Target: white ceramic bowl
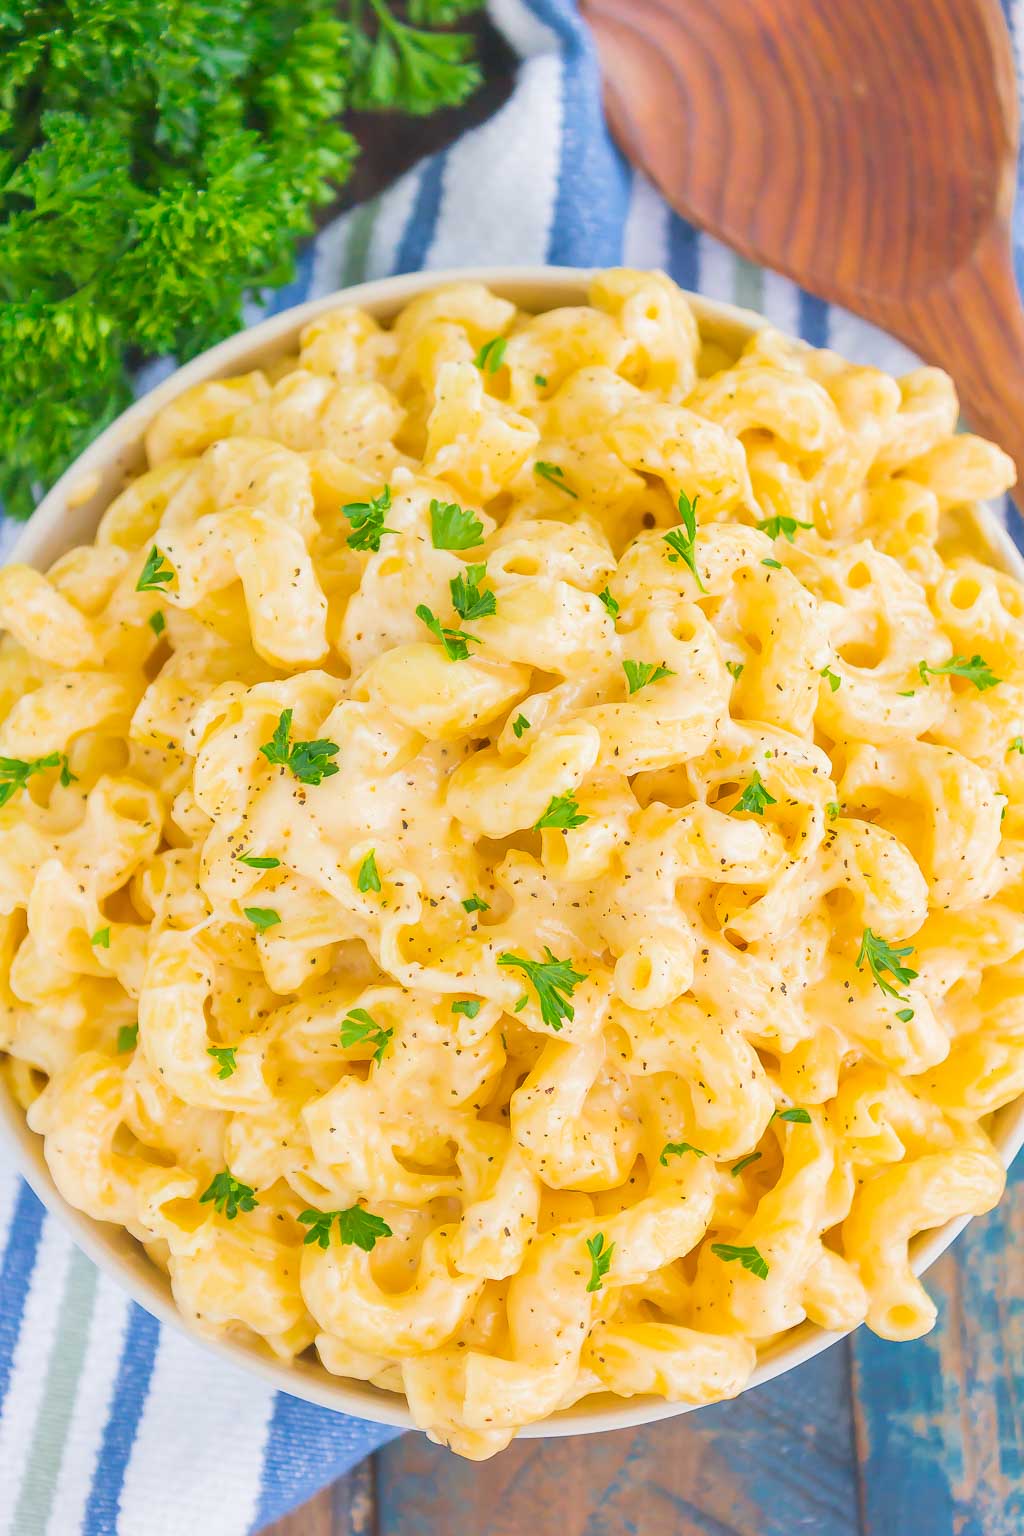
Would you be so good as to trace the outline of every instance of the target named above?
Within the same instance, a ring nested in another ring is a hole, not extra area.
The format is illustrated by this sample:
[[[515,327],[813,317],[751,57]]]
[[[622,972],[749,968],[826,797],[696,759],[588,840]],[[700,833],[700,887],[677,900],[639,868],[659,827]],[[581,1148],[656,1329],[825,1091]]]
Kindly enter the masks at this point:
[[[126,480],[144,466],[142,437],[153,416],[181,391],[199,382],[249,371],[297,348],[299,332],[312,318],[343,303],[357,304],[381,320],[389,320],[410,298],[450,281],[479,280],[525,309],[537,311],[585,301],[588,272],[577,268],[500,268],[414,274],[372,282],[303,304],[235,336],[192,361],[126,411],[85,452],[45,497],[16,544],[10,557],[44,570],[71,546],[91,540],[103,511]],[[190,1326],[177,1311],[166,1277],[149,1262],[140,1246],[120,1228],[93,1220],[68,1205],[56,1190],[43,1156],[41,1139],[28,1131],[22,1111],[0,1083],[0,1144],[47,1208],[65,1222],[79,1246],[138,1303],[161,1320],[190,1334],[205,1348],[261,1376],[277,1388],[305,1400],[372,1421],[412,1428],[404,1399],[366,1384],[330,1375],[316,1360],[301,1359],[289,1366],[240,1341],[209,1340]],[[634,1427],[689,1410],[653,1397],[618,1398],[605,1393],[522,1431],[525,1436],[540,1438]],[[841,1336],[804,1323],[763,1356],[749,1386],[765,1382],[821,1352]],[[765,320],[756,314],[690,294],[703,335],[735,352]],[[972,514],[972,533],[991,562],[1024,578],[1024,563],[994,515],[981,508]],[[994,1139],[1007,1166],[1024,1142],[1024,1101],[1022,1097],[995,1116]],[[920,1237],[913,1246],[914,1269],[922,1273],[949,1245],[967,1223],[959,1219]]]

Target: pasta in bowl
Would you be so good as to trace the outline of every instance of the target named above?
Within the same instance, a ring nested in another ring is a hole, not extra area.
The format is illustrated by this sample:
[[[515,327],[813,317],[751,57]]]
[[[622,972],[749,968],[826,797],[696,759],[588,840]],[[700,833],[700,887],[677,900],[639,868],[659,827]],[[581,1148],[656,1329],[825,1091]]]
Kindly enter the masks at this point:
[[[1024,593],[977,502],[1007,489],[1013,469],[998,448],[955,432],[958,405],[948,379],[925,368],[898,382],[681,293],[660,273],[399,279],[282,317],[191,364],[96,444],[27,534],[26,561],[0,571],[0,1046],[9,1125],[36,1184],[151,1307],[245,1357],[289,1391],[385,1422],[412,1422],[472,1458],[493,1454],[515,1434],[613,1427],[732,1395],[864,1321],[889,1339],[924,1333],[936,1314],[914,1271],[963,1219],[995,1205],[1023,1130]]]

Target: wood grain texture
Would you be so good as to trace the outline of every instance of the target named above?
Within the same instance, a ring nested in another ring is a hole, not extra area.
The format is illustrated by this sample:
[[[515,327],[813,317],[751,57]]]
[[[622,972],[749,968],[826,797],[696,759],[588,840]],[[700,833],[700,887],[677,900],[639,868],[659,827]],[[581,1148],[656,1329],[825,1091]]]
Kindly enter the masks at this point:
[[[1011,452],[1024,481],[1024,318],[1011,265],[1009,232],[1017,162],[1016,80],[1010,41],[996,0],[581,0],[601,52],[609,119],[620,144],[685,218],[716,235],[751,260],[784,272],[812,292],[865,316],[954,374],[968,422]]]

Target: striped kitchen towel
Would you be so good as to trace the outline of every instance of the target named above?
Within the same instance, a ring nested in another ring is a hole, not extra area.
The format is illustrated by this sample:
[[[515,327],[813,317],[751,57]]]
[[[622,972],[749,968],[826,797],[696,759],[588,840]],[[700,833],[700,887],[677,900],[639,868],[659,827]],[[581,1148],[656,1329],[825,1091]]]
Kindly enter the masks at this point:
[[[395,1433],[301,1403],[218,1361],[175,1331],[162,1328],[91,1265],[10,1168],[0,1165],[0,1536],[245,1536],[294,1506]],[[913,360],[903,347],[865,324],[736,257],[680,220],[614,150],[603,125],[595,54],[571,0],[491,0],[490,14],[521,60],[513,95],[492,119],[410,172],[389,191],[327,226],[302,256],[296,281],[247,316],[250,320],[353,283],[406,270],[497,263],[660,266],[684,286],[761,310],[784,329],[899,373]],[[1007,13],[1024,47],[1024,0],[1015,0]],[[139,387],[151,385],[173,365],[164,362],[145,369]],[[16,528],[0,524],[0,552],[9,547]]]

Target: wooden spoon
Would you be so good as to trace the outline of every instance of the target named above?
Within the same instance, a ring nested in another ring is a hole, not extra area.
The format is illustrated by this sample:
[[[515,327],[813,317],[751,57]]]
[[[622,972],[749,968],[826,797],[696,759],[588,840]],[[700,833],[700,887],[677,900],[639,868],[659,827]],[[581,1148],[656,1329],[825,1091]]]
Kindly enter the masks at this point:
[[[609,121],[620,144],[681,214],[756,262],[782,271],[806,288],[869,319],[954,375],[967,421],[1011,453],[1024,484],[1024,316],[1013,273],[1009,231],[1017,164],[1017,92],[1011,45],[997,0],[581,0],[602,58]]]

